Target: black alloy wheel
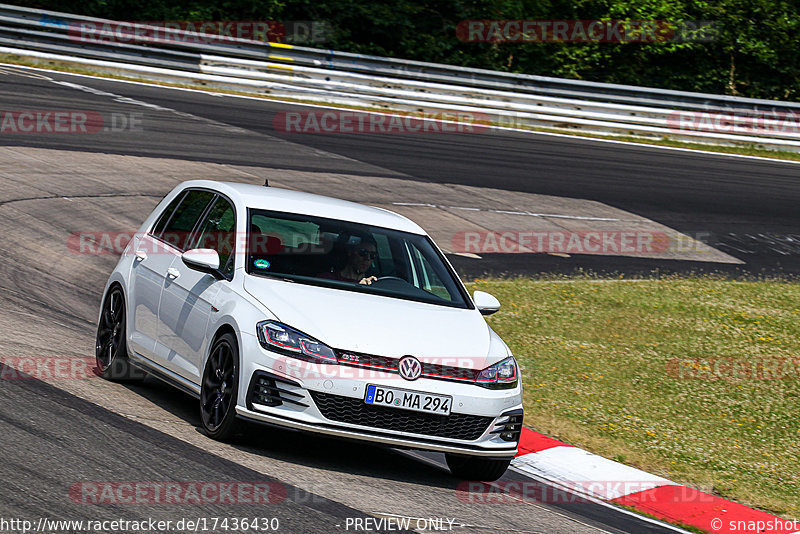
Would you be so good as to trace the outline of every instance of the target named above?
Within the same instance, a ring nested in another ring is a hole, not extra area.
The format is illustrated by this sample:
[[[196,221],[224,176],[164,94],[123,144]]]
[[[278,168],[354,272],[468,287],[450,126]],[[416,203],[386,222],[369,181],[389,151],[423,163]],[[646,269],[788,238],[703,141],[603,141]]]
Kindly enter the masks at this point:
[[[226,440],[234,434],[236,425],[236,416],[235,409],[238,391],[238,377],[239,373],[238,354],[238,345],[235,337],[228,333],[220,337],[213,345],[203,373],[200,400],[202,425],[208,435],[216,440]]]

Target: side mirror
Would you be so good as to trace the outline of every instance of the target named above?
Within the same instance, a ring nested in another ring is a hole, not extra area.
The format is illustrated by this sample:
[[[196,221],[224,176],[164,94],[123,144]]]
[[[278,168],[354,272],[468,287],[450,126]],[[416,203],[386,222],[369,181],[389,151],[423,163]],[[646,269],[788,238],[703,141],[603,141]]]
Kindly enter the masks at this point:
[[[182,254],[182,262],[191,269],[213,275],[216,279],[223,279],[224,276],[219,269],[220,260],[219,255],[216,250],[212,249],[203,248],[201,249],[192,249],[187,251]]]
[[[491,315],[499,310],[501,306],[500,302],[491,294],[481,291],[476,290],[473,294],[473,302],[481,314],[485,316]]]

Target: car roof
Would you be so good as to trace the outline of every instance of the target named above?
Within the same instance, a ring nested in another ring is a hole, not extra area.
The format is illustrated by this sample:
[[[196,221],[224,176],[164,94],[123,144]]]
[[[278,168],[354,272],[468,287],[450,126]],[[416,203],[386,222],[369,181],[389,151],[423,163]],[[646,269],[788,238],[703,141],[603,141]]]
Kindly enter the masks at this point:
[[[249,208],[315,216],[365,224],[412,233],[426,235],[425,231],[418,225],[406,217],[385,209],[356,203],[330,197],[276,187],[210,180],[192,180],[181,183],[181,188],[205,188],[218,191],[227,196],[235,203]]]

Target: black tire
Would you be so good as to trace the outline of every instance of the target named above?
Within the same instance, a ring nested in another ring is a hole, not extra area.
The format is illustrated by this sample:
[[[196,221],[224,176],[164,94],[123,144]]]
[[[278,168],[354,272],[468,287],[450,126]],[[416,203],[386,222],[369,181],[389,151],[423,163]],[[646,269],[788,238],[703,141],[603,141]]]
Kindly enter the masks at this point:
[[[484,481],[488,482],[497,480],[505,473],[511,462],[511,459],[503,460],[479,458],[481,457],[456,455],[447,453],[445,456],[448,467],[453,475],[464,480],[475,481]]]
[[[124,295],[121,288],[115,285],[108,292],[103,300],[96,338],[96,354],[97,374],[103,378],[112,381],[134,381],[144,379],[144,373],[129,364],[126,337],[126,312]]]
[[[203,372],[200,400],[201,421],[204,430],[208,436],[216,440],[225,441],[233,436],[237,428],[237,421],[235,409],[238,396],[239,376],[239,356],[237,340],[233,334],[227,333],[216,340],[212,347]]]

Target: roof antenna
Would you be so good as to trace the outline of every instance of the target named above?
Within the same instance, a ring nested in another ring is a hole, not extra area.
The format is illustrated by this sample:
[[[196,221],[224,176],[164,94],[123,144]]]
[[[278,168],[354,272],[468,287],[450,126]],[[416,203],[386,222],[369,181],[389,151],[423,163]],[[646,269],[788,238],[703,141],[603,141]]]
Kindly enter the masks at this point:
[[[265,179],[265,181],[263,185],[266,187],[269,187],[269,183],[268,179]]]

